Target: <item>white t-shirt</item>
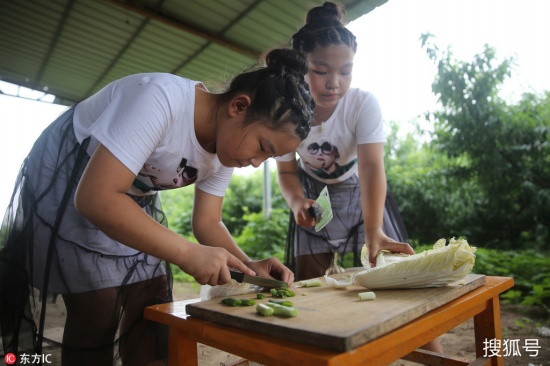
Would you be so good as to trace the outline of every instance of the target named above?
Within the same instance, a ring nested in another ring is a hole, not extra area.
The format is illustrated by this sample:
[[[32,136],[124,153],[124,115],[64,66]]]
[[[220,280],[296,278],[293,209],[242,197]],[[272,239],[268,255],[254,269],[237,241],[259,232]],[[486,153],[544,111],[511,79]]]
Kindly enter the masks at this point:
[[[327,184],[333,184],[343,182],[357,172],[357,144],[386,143],[386,138],[383,127],[381,111],[378,101],[373,94],[356,88],[350,88],[344,97],[339,101],[331,117],[320,125],[312,127],[311,132],[298,149],[301,167],[308,175]],[[291,161],[296,158],[294,152],[275,159],[279,161]]]
[[[74,114],[74,126],[75,134],[79,142],[91,135],[87,151],[90,156],[100,143],[137,176],[129,193],[136,195],[148,195],[160,190],[177,188],[195,183],[197,188],[214,195],[223,196],[230,180],[233,169],[222,166],[216,154],[209,153],[201,147],[196,137],[194,126],[195,87],[199,82],[164,73],[148,73],[127,76],[111,83],[95,94],[77,105]]]

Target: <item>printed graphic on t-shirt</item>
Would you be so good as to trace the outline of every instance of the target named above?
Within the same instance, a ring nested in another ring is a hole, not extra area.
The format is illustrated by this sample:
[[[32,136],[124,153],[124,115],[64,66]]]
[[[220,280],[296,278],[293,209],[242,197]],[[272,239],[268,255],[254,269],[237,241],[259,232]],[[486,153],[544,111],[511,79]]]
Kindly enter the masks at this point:
[[[155,191],[171,189],[183,187],[192,184],[196,181],[198,174],[198,170],[191,166],[187,165],[187,159],[183,157],[179,165],[172,172],[166,173],[160,169],[149,163],[145,164],[134,181],[133,185],[145,193],[152,190]]]
[[[342,166],[337,163],[340,157],[338,147],[326,141],[320,143],[314,142],[307,146],[307,156],[303,156],[304,163],[309,167],[312,173],[323,179],[328,179],[337,178],[343,175],[353,167],[357,160],[355,159]]]

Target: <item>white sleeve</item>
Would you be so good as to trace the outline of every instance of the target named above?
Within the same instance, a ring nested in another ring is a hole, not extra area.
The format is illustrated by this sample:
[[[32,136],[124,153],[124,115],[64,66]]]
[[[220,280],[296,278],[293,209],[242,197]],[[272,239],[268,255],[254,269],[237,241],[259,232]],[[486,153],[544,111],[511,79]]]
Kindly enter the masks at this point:
[[[363,91],[359,91],[351,101],[355,106],[346,110],[354,111],[352,118],[346,118],[346,122],[356,121],[356,126],[347,126],[355,133],[357,144],[361,144],[386,142],[386,137],[383,126],[381,109],[378,101],[373,94]]]
[[[110,103],[91,128],[90,133],[114,155],[129,169],[135,174],[139,172],[143,165],[172,127],[171,124],[173,120],[172,113],[169,102],[170,98],[165,89],[154,83],[137,83],[116,89]]]
[[[218,172],[205,180],[199,182],[195,184],[197,188],[207,193],[217,196],[224,196],[228,186],[234,169],[232,168],[222,167]]]

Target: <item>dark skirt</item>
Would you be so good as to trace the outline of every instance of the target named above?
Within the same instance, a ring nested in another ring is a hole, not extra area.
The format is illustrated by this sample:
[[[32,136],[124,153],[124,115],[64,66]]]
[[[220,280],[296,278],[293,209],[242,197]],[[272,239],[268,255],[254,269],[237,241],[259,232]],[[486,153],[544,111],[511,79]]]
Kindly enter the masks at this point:
[[[145,302],[150,305],[171,301],[172,280],[169,265],[158,259],[133,249],[111,239],[76,211],[74,201],[76,187],[89,160],[86,150],[88,138],[80,145],[74,134],[72,121],[74,106],[55,120],[41,135],[22,164],[11,199],[3,220],[0,241],[0,327],[4,352],[41,354],[46,343],[62,347],[60,340],[46,338],[48,318],[54,310],[65,311],[62,307],[52,305],[58,294],[66,295],[88,293],[109,288],[128,290],[132,284],[144,284],[156,278],[166,278],[166,287],[161,296],[155,295]],[[166,218],[161,208],[158,195],[143,197],[129,196],[160,224],[166,225]],[[119,333],[112,345],[116,345],[124,334]],[[132,304],[121,303],[121,311]],[[81,337],[87,337],[84,329]]]
[[[311,177],[302,170],[298,165],[300,178],[304,195],[308,198],[317,199],[322,190],[327,185],[333,211],[333,218],[322,231],[316,232],[314,228],[306,228],[296,225],[293,214],[291,211],[285,258],[285,264],[295,271],[295,256],[324,254],[338,252],[342,259],[345,253],[350,253],[353,257],[353,266],[361,266],[360,253],[365,240],[364,225],[362,214],[359,179],[355,174],[343,182],[336,184],[325,184]],[[393,196],[388,188],[385,202],[382,231],[394,240],[401,242],[408,242],[408,235],[406,229]]]

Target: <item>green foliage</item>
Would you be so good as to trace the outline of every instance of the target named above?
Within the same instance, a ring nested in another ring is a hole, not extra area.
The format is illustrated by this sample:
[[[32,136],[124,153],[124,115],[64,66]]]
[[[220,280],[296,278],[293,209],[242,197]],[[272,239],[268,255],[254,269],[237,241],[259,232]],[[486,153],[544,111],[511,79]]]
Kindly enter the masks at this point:
[[[550,240],[550,108],[550,92],[541,95],[525,94],[517,104],[507,104],[498,96],[499,88],[510,72],[514,60],[506,59],[497,63],[495,50],[488,46],[470,62],[457,61],[450,50],[442,52],[432,43],[430,35],[423,35],[422,40],[428,56],[438,65],[438,74],[432,88],[441,103],[441,109],[427,114],[426,121],[434,125],[432,139],[424,143],[425,135],[412,133],[399,140],[394,127],[388,141],[386,163],[389,187],[395,195],[411,238],[419,242],[430,242],[440,237],[465,236],[472,242],[502,249],[541,248]]]
[[[235,236],[239,236],[246,225],[247,227],[247,215],[253,213],[260,213],[263,208],[263,169],[256,169],[252,174],[246,175],[242,175],[234,174],[229,185],[224,201],[223,212],[223,220],[229,231]],[[280,193],[277,181],[277,174],[275,170],[271,169],[270,179],[271,177],[272,207],[287,208],[286,203]]]
[[[193,238],[191,225],[192,211],[194,192],[194,186],[187,186],[179,189],[162,191],[161,196],[162,207],[167,217],[169,227],[174,231],[187,238]]]
[[[248,213],[259,213],[262,209],[262,178],[261,171],[259,170],[248,176],[234,174],[232,178],[224,199],[223,214],[223,220],[228,229],[234,236],[238,236],[246,225],[246,220],[245,218]]]
[[[265,217],[263,212],[246,214],[244,218],[247,222],[240,236],[236,237],[237,244],[254,259],[261,259],[273,256],[282,261],[284,260],[284,256],[289,217],[289,211],[281,208],[274,208],[269,217]]]
[[[473,272],[493,276],[500,276],[513,277],[515,285],[512,289],[503,294],[502,297],[505,301],[513,303],[518,303],[526,305],[540,305],[550,308],[550,257],[547,252],[542,253],[535,250],[515,251],[501,251],[492,249],[478,248],[476,252],[476,262]]]
[[[224,198],[222,216],[222,220],[231,234],[235,237],[239,236],[248,223],[246,218],[248,214],[259,213],[263,210],[263,173],[262,169],[258,169],[250,175],[242,175],[234,174],[232,177]],[[193,186],[189,186],[181,189],[165,191],[162,192],[162,198],[163,208],[168,217],[170,228],[187,238],[193,240],[192,225],[192,206],[194,194]],[[271,204],[273,208],[280,208],[284,210],[288,210],[286,203],[280,193],[277,181],[276,171],[272,169],[270,174],[271,182],[272,200]]]
[[[505,59],[498,64],[496,57],[496,50],[486,45],[484,52],[475,56],[471,63],[455,60],[450,50],[444,53],[438,59],[438,74],[432,88],[442,104],[443,109],[432,114],[436,136],[432,145],[440,152],[453,159],[464,157],[468,162],[452,173],[456,179],[468,179],[475,182],[482,194],[474,213],[479,223],[473,235],[483,243],[512,248],[519,242],[525,242],[540,247],[549,240],[550,191],[550,92],[540,96],[526,93],[517,105],[506,104],[498,95],[500,85],[509,76],[513,60]]]
[[[396,197],[400,211],[408,230],[412,242],[423,243],[429,243],[443,237],[462,236],[468,237],[473,233],[468,230],[475,222],[475,205],[469,205],[464,202],[477,202],[482,199],[480,191],[475,183],[475,179],[460,179],[454,176],[455,172],[468,162],[466,157],[451,159],[445,155],[438,153],[427,143],[420,143],[418,135],[410,133],[404,138],[396,142],[396,132],[394,128],[388,139],[385,161],[388,183],[388,187]]]
[[[545,308],[550,312],[550,257],[548,251],[542,252],[531,249],[519,251],[508,251],[486,248],[477,247],[475,254],[475,265],[472,272],[489,276],[513,277],[514,281],[514,287],[501,295],[503,302],[516,304],[529,305],[539,305]],[[433,244],[428,245],[421,245],[413,247],[416,253],[420,253],[433,248]],[[472,242],[468,244],[475,246]]]

